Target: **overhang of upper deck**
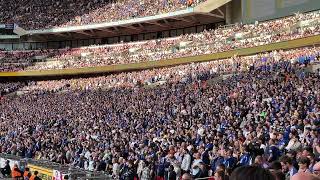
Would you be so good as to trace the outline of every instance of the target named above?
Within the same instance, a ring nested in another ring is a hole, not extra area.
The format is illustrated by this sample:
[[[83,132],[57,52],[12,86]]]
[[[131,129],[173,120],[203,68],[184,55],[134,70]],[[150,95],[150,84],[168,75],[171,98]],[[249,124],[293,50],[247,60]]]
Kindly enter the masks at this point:
[[[122,20],[114,22],[109,22],[79,26],[75,26],[56,28],[37,30],[29,30],[23,35],[27,39],[31,39],[39,41],[56,40],[60,40],[92,38],[110,37],[124,35],[128,35],[155,32],[188,27],[199,25],[225,21],[225,5],[232,0],[208,0],[194,7],[189,7],[183,10],[152,16],[129,19],[130,20]]]

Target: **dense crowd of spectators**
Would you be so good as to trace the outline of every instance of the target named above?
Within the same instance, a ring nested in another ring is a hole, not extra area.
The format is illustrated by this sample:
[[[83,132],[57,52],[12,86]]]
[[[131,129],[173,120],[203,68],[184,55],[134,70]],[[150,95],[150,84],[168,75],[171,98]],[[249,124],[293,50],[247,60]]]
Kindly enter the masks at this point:
[[[182,35],[178,37],[174,38],[155,40],[133,43],[122,43],[113,45],[95,46],[79,48],[46,50],[28,51],[11,51],[13,52],[0,51],[0,57],[2,65],[1,71],[33,70],[46,69],[80,68],[82,67],[101,66],[115,64],[122,64],[162,60],[181,57],[207,54],[231,50],[239,48],[251,47],[300,38],[319,34],[320,30],[320,25],[319,21],[320,13],[318,11],[310,13],[301,14],[270,21],[253,24],[248,24],[244,25],[238,24],[229,28],[221,28],[213,30],[205,31],[201,33]],[[51,60],[49,62],[37,63],[33,63],[32,59],[38,55]],[[309,24],[303,26],[300,24]]]
[[[317,46],[312,48],[304,48],[282,51],[284,50],[276,51],[270,53],[260,54],[252,56],[247,56],[240,59],[238,57],[202,63],[195,63],[186,65],[182,65],[168,68],[153,69],[135,72],[129,72],[114,74],[104,77],[106,76],[92,78],[78,79],[72,79],[45,81],[39,81],[36,83],[31,83],[21,90],[25,91],[29,91],[33,93],[42,93],[42,91],[59,91],[67,89],[74,90],[100,89],[121,88],[133,88],[137,86],[143,86],[156,83],[159,84],[166,82],[172,83],[179,82],[183,83],[193,81],[213,78],[218,74],[222,74],[235,71],[237,69],[244,71],[249,69],[252,64],[257,63],[255,59],[269,59],[269,64],[274,58],[276,62],[284,58],[293,63],[298,62],[310,61],[311,62],[315,61],[319,55],[320,51],[320,47]],[[259,67],[263,62],[260,62]]]
[[[8,96],[0,101],[0,152],[41,160],[46,160],[94,171],[104,171],[112,175],[115,179],[130,180],[136,177],[143,180],[160,179],[178,179],[183,175],[185,179],[198,178],[211,176],[215,179],[226,179],[230,174],[232,179],[237,179],[231,172],[237,167],[243,167],[233,172],[245,171],[248,164],[260,169],[265,173],[273,174],[268,178],[293,177],[297,172],[302,173],[319,175],[320,144],[319,139],[320,108],[319,104],[320,74],[305,72],[303,68],[319,62],[319,47],[311,47],[286,51],[278,51],[246,57],[235,57],[224,60],[128,73],[124,73],[94,78],[36,82],[31,82],[23,90],[30,90],[26,94],[14,97]],[[225,78],[219,80],[219,75],[224,73]],[[159,86],[152,85],[164,82]]]
[[[8,94],[12,92],[14,92],[20,88],[21,88],[26,84],[19,82],[13,82],[9,83],[0,83],[0,99],[1,97],[2,96]]]
[[[92,1],[82,0],[48,0],[44,1],[38,0],[17,0],[12,3],[9,3],[5,0],[0,0],[0,24],[14,23],[28,30],[43,29],[57,27],[75,26],[123,20],[160,14],[172,12],[179,10],[185,9],[188,7],[193,6],[206,0],[96,0]]]

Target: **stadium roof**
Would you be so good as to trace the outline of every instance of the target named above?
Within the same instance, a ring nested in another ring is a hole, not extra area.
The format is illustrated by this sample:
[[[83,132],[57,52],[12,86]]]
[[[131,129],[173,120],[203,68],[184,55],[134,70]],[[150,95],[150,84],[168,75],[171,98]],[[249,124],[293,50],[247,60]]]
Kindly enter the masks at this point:
[[[163,14],[152,16],[131,19],[129,20],[123,20],[114,22],[110,22],[95,24],[78,26],[66,27],[38,30],[34,30],[26,31],[23,35],[27,37],[41,41],[42,40],[48,40],[52,39],[57,40],[69,39],[86,38],[91,38],[108,37],[132,34],[138,34],[151,32],[162,31],[170,29],[176,29],[184,27],[188,27],[197,25],[225,21],[225,8],[222,7],[232,0],[210,0],[212,1],[207,1],[195,7],[190,7],[184,10]]]

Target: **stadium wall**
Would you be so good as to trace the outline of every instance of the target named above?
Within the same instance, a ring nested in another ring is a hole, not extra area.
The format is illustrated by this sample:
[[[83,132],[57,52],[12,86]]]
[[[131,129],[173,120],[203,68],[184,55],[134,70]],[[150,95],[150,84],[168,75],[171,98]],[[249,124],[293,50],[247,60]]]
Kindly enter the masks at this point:
[[[241,3],[242,17],[241,21],[244,23],[252,23],[255,21],[261,21],[265,20],[274,19],[291,15],[295,13],[300,12],[301,13],[310,11],[319,10],[320,8],[320,4],[319,0],[242,0]],[[234,2],[238,1],[240,0],[234,0]]]
[[[289,49],[320,44],[320,35],[317,35],[304,38],[286,41],[280,42],[249,48],[238,49],[229,51],[206,55],[195,56],[179,58],[165,60],[155,61],[151,61],[139,63],[127,64],[113,65],[97,67],[93,67],[72,69],[46,70],[33,71],[11,72],[1,72],[0,77],[4,78],[7,77],[35,77],[54,76],[58,76],[77,75],[110,73],[130,71],[148,69],[163,67],[173,66],[177,65],[190,63],[195,62],[203,62],[221,59],[229,58],[235,55],[242,56],[256,54],[264,52],[282,49]]]

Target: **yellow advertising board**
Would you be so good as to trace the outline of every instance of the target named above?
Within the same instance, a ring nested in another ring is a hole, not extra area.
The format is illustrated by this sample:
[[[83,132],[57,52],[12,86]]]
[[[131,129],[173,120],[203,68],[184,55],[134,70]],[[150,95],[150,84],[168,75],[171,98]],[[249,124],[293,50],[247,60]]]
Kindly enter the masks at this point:
[[[37,175],[43,180],[52,180],[53,178],[53,170],[51,169],[43,168],[35,165],[29,164],[28,163],[28,167],[29,167],[32,174],[36,171],[38,171],[39,174]]]

